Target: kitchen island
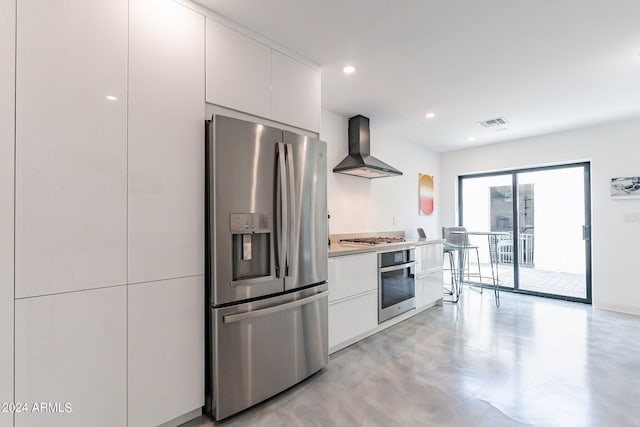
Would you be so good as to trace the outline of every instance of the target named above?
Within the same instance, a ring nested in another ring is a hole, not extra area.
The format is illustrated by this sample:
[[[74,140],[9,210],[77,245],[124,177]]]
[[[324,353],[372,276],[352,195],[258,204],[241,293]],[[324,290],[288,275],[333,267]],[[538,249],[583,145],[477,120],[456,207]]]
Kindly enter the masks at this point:
[[[333,353],[356,342],[413,316],[420,312],[443,302],[442,257],[443,240],[435,239],[382,244],[374,246],[345,246],[334,242],[329,249],[329,352]],[[378,253],[393,251],[404,249],[414,249],[416,262],[414,270],[416,308],[380,323],[378,321],[379,292],[378,285]]]

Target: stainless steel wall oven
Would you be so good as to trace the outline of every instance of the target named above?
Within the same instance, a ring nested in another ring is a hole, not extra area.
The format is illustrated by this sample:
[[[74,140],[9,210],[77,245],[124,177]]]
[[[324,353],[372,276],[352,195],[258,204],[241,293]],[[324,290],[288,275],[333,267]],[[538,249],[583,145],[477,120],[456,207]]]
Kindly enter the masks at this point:
[[[386,252],[378,253],[378,275],[379,297],[379,308],[378,319],[380,323],[400,314],[415,308],[415,253],[414,249],[403,249]]]

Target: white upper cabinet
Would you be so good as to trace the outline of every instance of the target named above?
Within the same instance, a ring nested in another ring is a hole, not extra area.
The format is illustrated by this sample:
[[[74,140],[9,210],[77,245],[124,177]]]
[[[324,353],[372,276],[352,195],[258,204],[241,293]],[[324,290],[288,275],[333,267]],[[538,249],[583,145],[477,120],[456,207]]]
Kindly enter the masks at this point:
[[[321,93],[320,70],[306,65],[222,24],[207,18],[206,23],[206,57],[207,76],[206,91],[206,101],[210,103],[258,116],[296,127],[316,132],[320,131],[321,101]]]
[[[43,0],[19,1],[17,17],[16,137],[16,261],[15,281],[16,298],[123,284],[126,280],[126,172],[127,34],[128,0],[69,0],[62,2]]]
[[[13,241],[14,219],[13,215],[14,187],[14,120],[15,96],[14,75],[15,65],[14,61],[15,31],[15,0],[0,0],[0,213],[0,335],[3,339],[3,344],[0,348],[0,402],[13,402],[13,314],[14,296],[13,270],[14,264]],[[0,413],[0,427],[14,426],[12,414]]]
[[[160,0],[130,0],[129,111],[128,143],[129,147],[128,216],[128,282],[133,283],[204,274],[204,251],[203,246],[204,224],[204,155],[205,17],[172,1]]]
[[[15,349],[16,371],[15,402],[29,402],[29,412],[16,414],[15,427],[30,426],[100,427],[125,426],[127,421],[127,286],[118,286],[107,288],[16,300],[16,330]],[[59,404],[60,412],[43,413],[31,411],[32,405],[37,402],[50,402]]]
[[[211,19],[207,18],[206,22],[207,58],[207,71],[206,100],[211,103],[267,118],[271,117],[271,49],[266,46]]]
[[[320,71],[310,67],[277,51],[272,50],[272,120],[285,123],[301,128],[317,132],[320,130],[321,112],[321,86]]]

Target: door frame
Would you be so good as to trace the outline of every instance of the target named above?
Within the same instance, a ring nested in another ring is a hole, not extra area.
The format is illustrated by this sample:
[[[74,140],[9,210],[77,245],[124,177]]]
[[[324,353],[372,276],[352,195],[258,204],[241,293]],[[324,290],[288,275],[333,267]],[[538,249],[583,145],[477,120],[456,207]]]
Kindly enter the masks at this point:
[[[555,299],[592,304],[592,253],[591,232],[592,228],[591,217],[591,182],[590,161],[580,162],[505,170],[461,175],[458,176],[458,224],[462,226],[463,214],[463,184],[465,179],[505,175],[511,175],[512,194],[514,194],[513,212],[513,232],[514,288],[500,286],[501,290],[529,295],[546,297]],[[583,232],[585,244],[585,274],[586,298],[581,298],[519,289],[519,247],[517,243],[519,238],[519,207],[517,202],[518,186],[518,174],[522,173],[572,168],[582,166],[584,173],[584,213],[586,230]]]

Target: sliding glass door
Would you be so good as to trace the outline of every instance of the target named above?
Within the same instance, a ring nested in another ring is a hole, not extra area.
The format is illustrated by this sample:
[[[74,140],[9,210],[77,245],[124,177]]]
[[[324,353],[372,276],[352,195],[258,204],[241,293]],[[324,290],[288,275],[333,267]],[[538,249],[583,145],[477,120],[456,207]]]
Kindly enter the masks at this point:
[[[460,223],[469,231],[511,232],[514,226],[513,215],[514,204],[512,194],[512,186],[513,178],[510,173],[481,176],[465,179],[460,187],[460,195],[463,209],[459,209],[462,217]],[[493,261],[498,270],[498,276],[501,287],[514,288],[514,264],[506,256],[512,256],[504,251],[505,245],[513,239],[509,234],[500,237],[497,247],[497,253],[490,255],[486,236],[469,235],[469,243],[474,247],[478,248],[480,264],[479,274],[477,274],[474,266],[474,279],[478,278],[477,283],[488,283],[492,278],[490,256],[494,257]],[[474,255],[474,259],[468,259],[471,263],[475,262],[475,250],[469,256]]]
[[[459,178],[460,191],[459,196],[460,223],[470,230],[505,232],[499,238],[493,258],[498,267],[501,286],[519,292],[591,303],[590,254],[590,175],[588,163],[536,168],[488,174],[463,176]]]

